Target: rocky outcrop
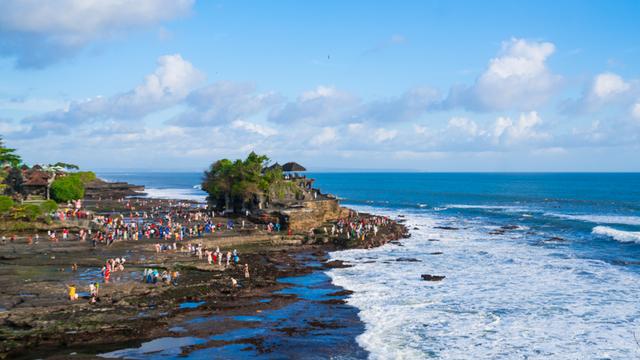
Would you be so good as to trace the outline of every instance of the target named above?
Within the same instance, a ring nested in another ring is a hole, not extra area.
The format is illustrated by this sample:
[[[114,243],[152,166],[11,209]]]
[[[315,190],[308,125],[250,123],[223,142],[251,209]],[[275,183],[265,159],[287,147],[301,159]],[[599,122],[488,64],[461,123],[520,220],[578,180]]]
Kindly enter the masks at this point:
[[[340,207],[338,200],[334,199],[323,199],[323,200],[304,201],[301,206],[287,209],[281,212],[288,218],[288,225],[291,230],[305,232],[313,228],[317,228],[327,222],[348,216],[350,210]]]
[[[121,199],[129,196],[142,195],[144,190],[144,186],[134,185],[124,182],[107,182],[97,179],[85,185],[85,199]]]

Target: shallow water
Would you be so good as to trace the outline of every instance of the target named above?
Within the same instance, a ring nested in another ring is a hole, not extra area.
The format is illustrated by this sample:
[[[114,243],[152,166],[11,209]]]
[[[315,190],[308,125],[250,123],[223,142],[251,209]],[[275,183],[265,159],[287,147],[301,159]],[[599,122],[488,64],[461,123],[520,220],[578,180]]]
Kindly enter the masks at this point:
[[[280,308],[267,310],[257,313],[237,315],[222,315],[212,314],[200,309],[204,302],[183,302],[178,306],[184,310],[198,310],[198,315],[172,326],[169,330],[179,336],[173,338],[168,337],[143,343],[140,347],[117,350],[100,355],[104,357],[122,357],[130,359],[162,359],[263,358],[267,359],[286,358],[324,359],[337,356],[351,359],[366,358],[367,354],[355,341],[355,337],[364,331],[364,327],[357,316],[357,310],[352,306],[341,304],[327,304],[322,302],[326,300],[344,299],[344,296],[331,296],[330,294],[342,290],[331,283],[330,279],[321,269],[302,276],[282,278],[277,280],[292,286],[281,291],[276,292],[275,296],[292,296],[299,299]],[[227,320],[235,321],[240,324],[227,332],[198,337],[188,336],[193,333],[203,334],[207,332],[207,328],[215,329]],[[202,349],[187,351],[185,347],[198,344],[203,345]],[[221,345],[211,341],[237,342],[235,344]],[[261,303],[270,303],[273,299],[260,299]]]

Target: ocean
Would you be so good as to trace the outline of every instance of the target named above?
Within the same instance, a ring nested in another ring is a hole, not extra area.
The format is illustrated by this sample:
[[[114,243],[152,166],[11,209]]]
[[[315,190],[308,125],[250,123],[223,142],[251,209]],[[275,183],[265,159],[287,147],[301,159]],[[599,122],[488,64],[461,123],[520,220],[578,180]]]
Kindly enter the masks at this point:
[[[310,173],[320,190],[338,195],[344,204],[362,211],[384,214],[404,221],[411,231],[411,238],[375,249],[333,252],[331,256],[355,265],[349,268],[333,269],[327,273],[334,284],[353,291],[347,302],[358,309],[358,315],[365,325],[363,332],[355,340],[374,359],[399,358],[441,358],[446,359],[479,358],[505,359],[520,358],[615,359],[640,357],[640,174],[566,173]],[[121,180],[146,185],[151,196],[205,199],[198,187],[202,173],[106,173],[98,175],[109,180]],[[421,280],[421,274],[445,275],[443,282],[429,282]],[[396,261],[400,257],[416,259],[411,262]]]

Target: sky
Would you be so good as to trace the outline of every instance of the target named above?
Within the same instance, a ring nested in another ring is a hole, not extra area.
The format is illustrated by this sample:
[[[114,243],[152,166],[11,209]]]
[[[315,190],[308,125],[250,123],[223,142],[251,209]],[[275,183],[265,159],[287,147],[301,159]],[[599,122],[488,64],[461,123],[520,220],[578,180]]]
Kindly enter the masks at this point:
[[[65,162],[96,170],[155,170],[200,171],[219,158],[242,158],[253,150],[279,162],[298,161],[311,170],[422,171],[640,171],[640,1],[301,1],[91,0],[0,0],[0,134],[7,145],[17,149],[27,164]]]

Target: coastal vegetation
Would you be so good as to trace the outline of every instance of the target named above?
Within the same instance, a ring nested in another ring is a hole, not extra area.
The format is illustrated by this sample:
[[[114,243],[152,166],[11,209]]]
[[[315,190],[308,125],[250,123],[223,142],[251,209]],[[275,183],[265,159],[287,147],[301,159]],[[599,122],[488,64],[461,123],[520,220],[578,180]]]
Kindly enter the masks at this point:
[[[70,173],[53,181],[51,188],[51,197],[56,201],[60,203],[84,198],[86,184],[96,179],[95,173],[90,171],[85,171],[83,172]]]
[[[223,159],[215,161],[204,174],[202,189],[208,193],[208,202],[216,208],[234,212],[259,207],[270,198],[284,196],[287,191],[295,191],[293,184],[284,179],[283,172],[280,167],[269,167],[269,158],[265,155],[261,155],[251,152],[244,160],[238,159],[234,161]]]
[[[84,194],[84,185],[82,181],[79,176],[73,175],[70,175],[55,179],[51,185],[51,196],[55,201],[60,202],[65,202],[69,201],[83,198]]]

